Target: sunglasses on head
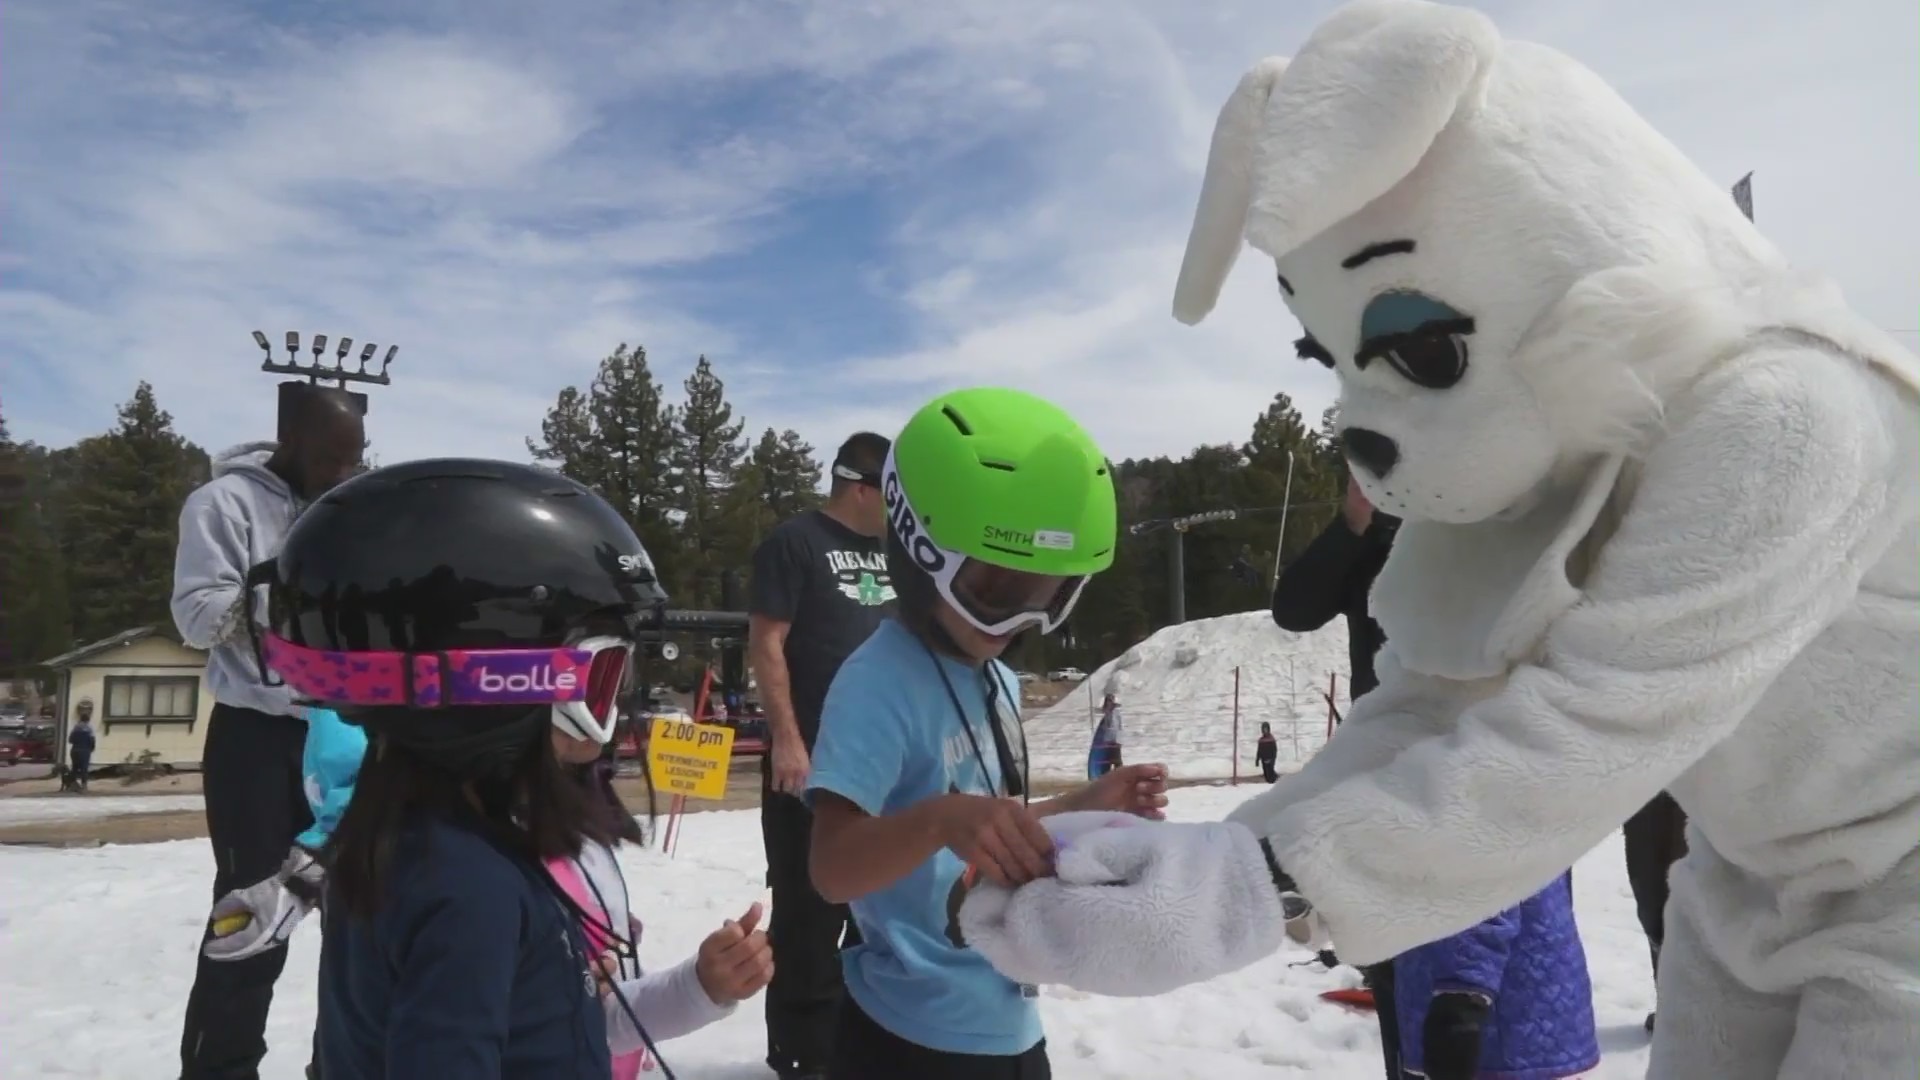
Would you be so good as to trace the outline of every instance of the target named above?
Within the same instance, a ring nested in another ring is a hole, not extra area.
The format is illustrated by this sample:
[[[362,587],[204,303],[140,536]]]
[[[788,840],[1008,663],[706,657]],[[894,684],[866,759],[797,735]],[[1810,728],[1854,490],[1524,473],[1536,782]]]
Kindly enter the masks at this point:
[[[842,463],[835,463],[832,467],[832,475],[838,479],[854,482],[878,489],[882,484],[878,473],[861,471]]]

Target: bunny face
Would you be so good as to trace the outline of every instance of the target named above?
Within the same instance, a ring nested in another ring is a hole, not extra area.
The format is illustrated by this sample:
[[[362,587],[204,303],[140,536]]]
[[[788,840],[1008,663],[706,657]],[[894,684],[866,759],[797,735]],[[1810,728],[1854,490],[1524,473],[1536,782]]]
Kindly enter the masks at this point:
[[[1275,261],[1277,291],[1306,332],[1295,347],[1300,358],[1325,365],[1340,378],[1339,442],[1364,493],[1379,509],[1410,520],[1472,522],[1523,509],[1530,494],[1552,475],[1562,454],[1552,417],[1521,370],[1515,353],[1537,318],[1565,291],[1574,269],[1558,261],[1551,246],[1528,244],[1496,158],[1453,152],[1447,143],[1469,138],[1445,134],[1408,183]]]
[[[1297,350],[1339,376],[1341,444],[1368,499],[1408,520],[1465,523],[1523,512],[1543,486],[1595,454],[1619,452],[1631,433],[1658,417],[1660,394],[1680,381],[1673,344],[1703,320],[1661,294],[1661,283],[1735,281],[1779,260],[1727,197],[1590,72],[1552,49],[1504,40],[1480,12],[1416,0],[1354,0],[1331,14],[1293,58],[1264,60],[1245,76],[1221,112],[1174,302],[1175,316],[1189,323],[1205,318],[1244,242],[1274,258],[1281,297],[1306,330]],[[1637,275],[1637,296],[1617,287]]]

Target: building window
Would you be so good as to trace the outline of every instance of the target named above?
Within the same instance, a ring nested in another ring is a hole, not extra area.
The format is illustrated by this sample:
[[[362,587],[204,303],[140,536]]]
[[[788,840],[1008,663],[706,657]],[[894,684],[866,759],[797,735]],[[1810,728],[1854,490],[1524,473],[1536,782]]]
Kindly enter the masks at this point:
[[[137,723],[147,725],[150,733],[154,724],[187,724],[190,729],[198,714],[199,679],[191,677],[107,676],[104,680],[104,719],[108,725]]]

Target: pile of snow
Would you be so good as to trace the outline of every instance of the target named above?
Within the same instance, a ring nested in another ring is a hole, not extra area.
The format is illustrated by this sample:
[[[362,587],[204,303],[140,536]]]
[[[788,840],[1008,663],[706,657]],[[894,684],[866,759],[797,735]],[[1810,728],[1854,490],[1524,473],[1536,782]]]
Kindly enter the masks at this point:
[[[80,850],[0,849],[0,1062],[0,1080],[78,1076],[93,1080],[147,1080],[169,1074],[206,911],[214,860],[206,839]],[[1062,1080],[1245,1080],[1310,1077],[1316,1080],[1379,1080],[1382,1070],[1376,1020],[1319,1000],[1320,991],[1359,982],[1352,968],[1327,973],[1291,943],[1238,972],[1154,998],[1100,998],[1059,987],[1042,988],[1040,1002],[1054,1075]],[[746,810],[690,814],[674,860],[647,849],[621,856],[637,913],[647,925],[639,950],[649,970],[691,957],[703,937],[765,895],[759,813]],[[1617,833],[1578,863],[1572,882],[1605,1059],[1588,1080],[1625,1080],[1646,1075],[1649,1040],[1640,1023],[1653,1004],[1653,986]],[[300,1080],[311,1047],[320,934],[312,917],[298,928],[272,1004],[262,1080]],[[667,1061],[681,1080],[737,1080],[765,1076],[763,1003],[755,999],[712,1026],[662,1045]],[[1169,815],[1176,820],[1216,820],[1254,792],[1252,788],[1198,787],[1175,790]]]
[[[1318,631],[1299,635],[1279,629],[1265,610],[1196,621],[1164,628],[1091,674],[1068,698],[1029,717],[1025,724],[1032,776],[1049,779],[1084,779],[1090,738],[1104,694],[1114,693],[1122,709],[1124,758],[1131,762],[1164,761],[1178,778],[1223,778],[1231,776],[1237,759],[1240,775],[1258,774],[1252,760],[1260,723],[1270,723],[1278,741],[1278,760],[1283,771],[1306,760],[1324,743],[1328,726],[1327,689],[1337,680],[1334,696],[1343,715],[1348,705],[1346,621],[1337,619]]]

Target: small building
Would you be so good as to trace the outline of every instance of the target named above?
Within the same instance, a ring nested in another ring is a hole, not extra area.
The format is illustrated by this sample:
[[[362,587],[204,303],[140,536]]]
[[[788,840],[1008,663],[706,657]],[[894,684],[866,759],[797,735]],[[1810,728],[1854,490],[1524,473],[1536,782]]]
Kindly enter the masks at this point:
[[[95,769],[140,762],[149,750],[154,764],[197,768],[201,762],[208,717],[214,702],[205,685],[206,653],[184,645],[160,628],[150,626],[131,629],[45,661],[57,680],[56,752],[59,763],[67,763],[67,738],[82,703],[90,703],[97,743],[93,761]]]

